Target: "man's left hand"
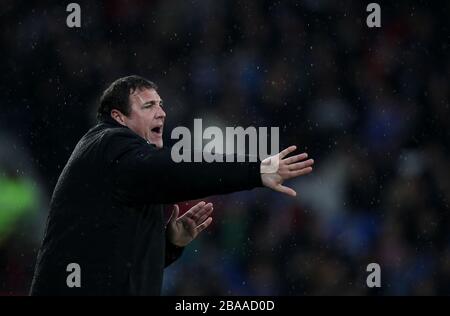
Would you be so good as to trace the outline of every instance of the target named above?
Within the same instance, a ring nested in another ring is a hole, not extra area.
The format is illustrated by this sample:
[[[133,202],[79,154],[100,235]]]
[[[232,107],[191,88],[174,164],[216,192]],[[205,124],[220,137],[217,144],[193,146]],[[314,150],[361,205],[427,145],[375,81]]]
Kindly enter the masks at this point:
[[[202,201],[194,206],[181,216],[179,218],[179,207],[175,203],[174,209],[167,225],[167,232],[169,241],[173,244],[180,247],[184,247],[192,241],[202,231],[211,224],[212,220],[211,214],[213,210],[213,204]]]

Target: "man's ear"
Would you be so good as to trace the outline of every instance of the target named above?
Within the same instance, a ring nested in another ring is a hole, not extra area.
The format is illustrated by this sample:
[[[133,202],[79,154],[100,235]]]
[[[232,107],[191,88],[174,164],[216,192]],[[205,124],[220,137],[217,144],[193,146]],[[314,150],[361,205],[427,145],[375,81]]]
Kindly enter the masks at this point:
[[[120,111],[116,109],[112,109],[110,114],[112,118],[118,122],[120,124],[124,126],[126,126],[125,119],[125,115],[120,112]]]

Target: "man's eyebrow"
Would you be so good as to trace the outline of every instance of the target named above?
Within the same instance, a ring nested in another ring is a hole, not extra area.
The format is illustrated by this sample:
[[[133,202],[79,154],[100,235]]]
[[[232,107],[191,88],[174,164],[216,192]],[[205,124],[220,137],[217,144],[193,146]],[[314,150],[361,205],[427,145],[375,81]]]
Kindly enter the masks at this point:
[[[144,102],[143,98],[139,95],[136,95],[139,99],[141,101],[141,105],[144,105],[150,103],[158,102],[162,102],[162,99],[158,100],[152,100]]]

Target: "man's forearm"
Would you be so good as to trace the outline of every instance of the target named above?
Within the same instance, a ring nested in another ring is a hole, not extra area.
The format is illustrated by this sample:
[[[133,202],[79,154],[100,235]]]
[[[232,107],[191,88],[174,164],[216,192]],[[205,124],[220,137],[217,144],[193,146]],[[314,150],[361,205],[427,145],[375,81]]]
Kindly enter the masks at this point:
[[[162,183],[157,190],[159,191],[158,202],[169,203],[198,198],[219,194],[223,194],[250,189],[261,186],[260,166],[260,162],[207,162],[189,163],[185,162],[175,163],[169,158],[162,161],[167,161],[160,174],[158,171],[158,178],[162,179]]]
[[[212,195],[221,194],[250,189],[261,186],[260,167],[260,162],[185,162],[175,163],[171,157],[171,152],[169,148],[158,150],[144,146],[137,146],[117,161],[118,167],[117,172],[118,186],[128,191],[132,187],[136,196],[150,202],[165,203],[172,203],[185,200],[195,199]]]

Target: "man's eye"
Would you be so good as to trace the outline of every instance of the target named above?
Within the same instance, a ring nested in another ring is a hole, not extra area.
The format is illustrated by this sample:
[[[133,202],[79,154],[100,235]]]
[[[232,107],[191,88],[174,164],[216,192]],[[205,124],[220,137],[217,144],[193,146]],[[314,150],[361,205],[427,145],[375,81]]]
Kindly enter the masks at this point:
[[[142,107],[144,108],[149,108],[156,105],[158,102],[158,101],[151,101],[149,102]],[[163,102],[161,101],[159,101],[159,103],[160,107],[163,107]]]

